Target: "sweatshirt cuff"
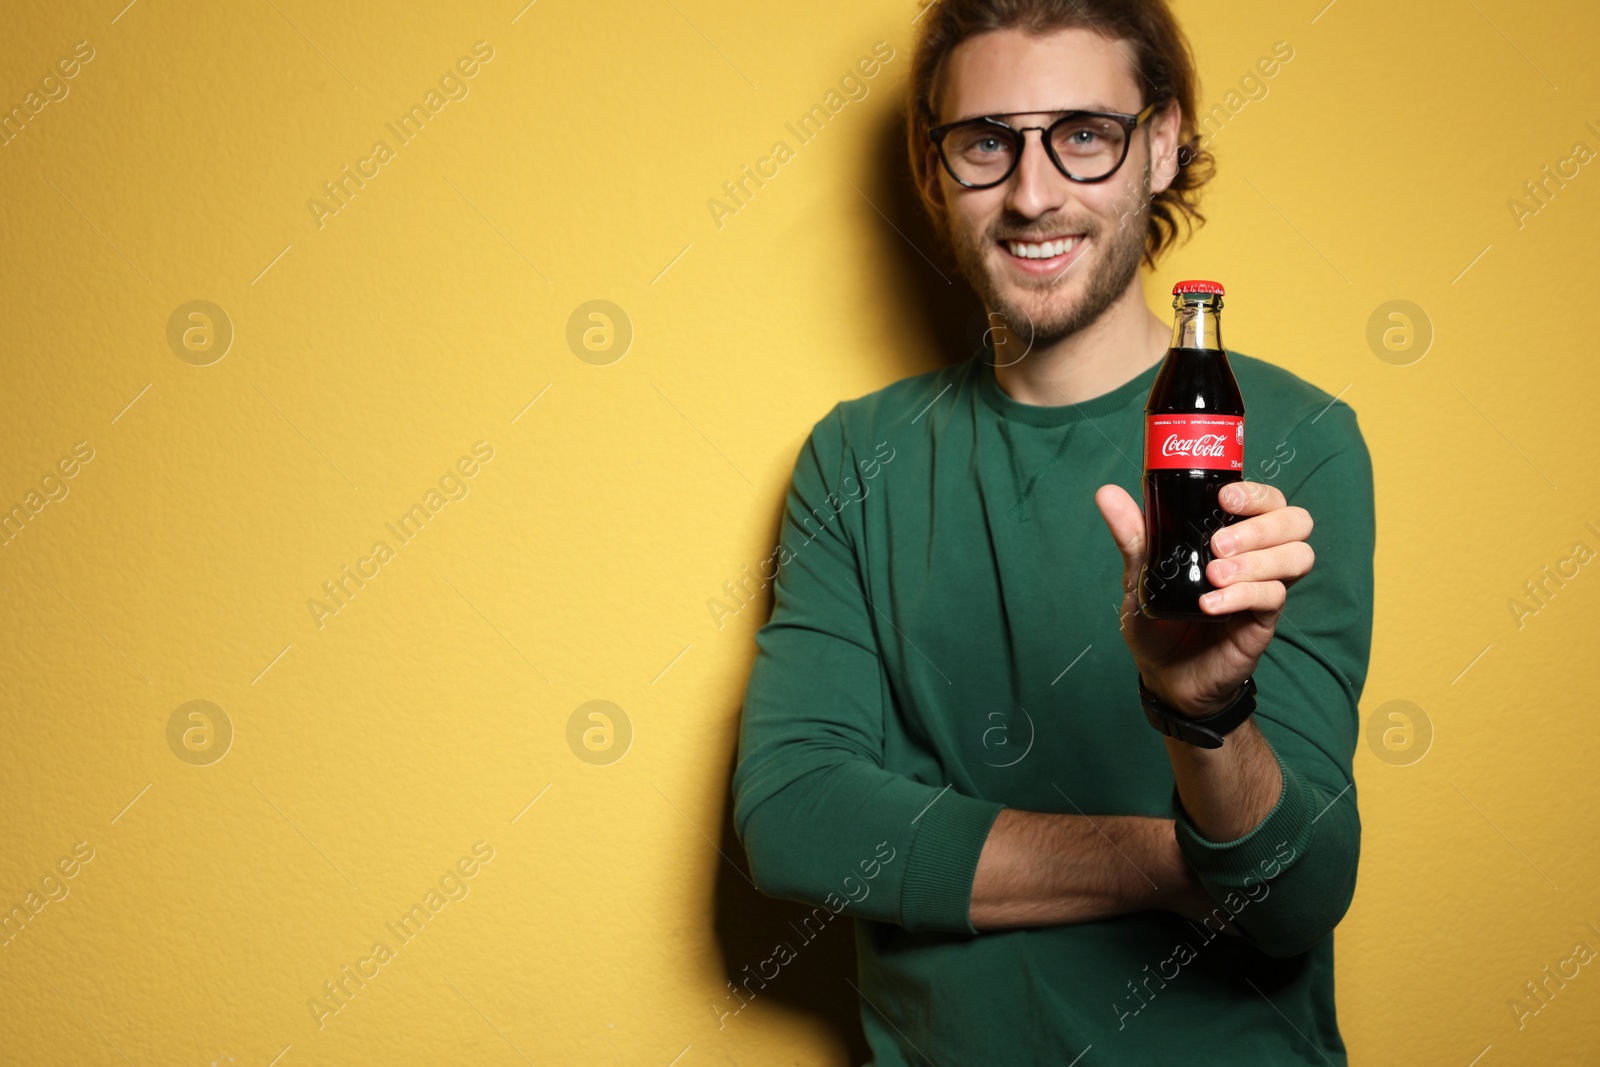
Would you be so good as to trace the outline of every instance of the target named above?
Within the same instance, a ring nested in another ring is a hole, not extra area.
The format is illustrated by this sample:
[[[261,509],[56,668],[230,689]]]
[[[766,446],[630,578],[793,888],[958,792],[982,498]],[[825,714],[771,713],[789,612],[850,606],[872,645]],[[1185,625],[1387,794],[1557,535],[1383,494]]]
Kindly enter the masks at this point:
[[[994,820],[1005,805],[998,802],[978,799],[946,789],[917,819],[918,827],[910,848],[901,891],[901,926],[910,931],[928,930],[979,932],[970,922],[971,891],[980,855]]]
[[[1218,842],[1207,839],[1194,824],[1183,807],[1178,789],[1174,786],[1171,800],[1176,835],[1181,852],[1200,878],[1221,887],[1245,888],[1270,879],[1306,852],[1313,836],[1315,816],[1312,812],[1313,791],[1300,775],[1275,752],[1284,787],[1273,809],[1254,828],[1233,841]]]

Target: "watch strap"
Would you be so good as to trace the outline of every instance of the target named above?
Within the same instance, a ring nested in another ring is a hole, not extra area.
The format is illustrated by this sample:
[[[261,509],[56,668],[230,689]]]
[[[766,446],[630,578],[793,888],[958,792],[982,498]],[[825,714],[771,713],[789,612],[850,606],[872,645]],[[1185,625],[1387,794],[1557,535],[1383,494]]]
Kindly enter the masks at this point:
[[[1163,734],[1197,747],[1212,749],[1222,747],[1225,736],[1238,726],[1254,712],[1256,704],[1256,687],[1253,676],[1247,678],[1229,705],[1212,714],[1201,718],[1188,717],[1159,699],[1146,685],[1141,674],[1139,678],[1140,699],[1150,725]]]

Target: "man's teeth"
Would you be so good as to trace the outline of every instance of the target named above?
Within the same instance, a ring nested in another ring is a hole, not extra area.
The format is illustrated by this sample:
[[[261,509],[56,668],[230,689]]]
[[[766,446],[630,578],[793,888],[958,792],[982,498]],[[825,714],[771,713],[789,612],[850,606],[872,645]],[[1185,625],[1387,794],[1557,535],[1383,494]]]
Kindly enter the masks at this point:
[[[1064,254],[1072,249],[1080,238],[1071,237],[1041,244],[1015,241],[1007,241],[1006,245],[1013,255],[1023,258],[1050,258]]]

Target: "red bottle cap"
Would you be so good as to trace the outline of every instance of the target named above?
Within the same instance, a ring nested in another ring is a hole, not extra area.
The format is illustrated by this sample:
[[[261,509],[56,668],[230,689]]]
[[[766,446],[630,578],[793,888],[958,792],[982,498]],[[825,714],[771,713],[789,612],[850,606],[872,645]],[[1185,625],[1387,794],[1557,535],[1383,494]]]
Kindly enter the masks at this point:
[[[1206,280],[1189,280],[1181,281],[1174,286],[1173,294],[1194,293],[1224,295],[1224,288],[1220,283]]]

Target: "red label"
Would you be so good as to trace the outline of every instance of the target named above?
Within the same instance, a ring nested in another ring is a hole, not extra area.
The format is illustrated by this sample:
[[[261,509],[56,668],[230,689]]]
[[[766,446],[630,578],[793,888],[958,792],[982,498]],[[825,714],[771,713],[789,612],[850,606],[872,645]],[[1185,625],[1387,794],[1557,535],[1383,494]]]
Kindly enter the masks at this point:
[[[1147,414],[1144,462],[1146,470],[1171,469],[1205,469],[1239,471],[1243,469],[1243,447],[1244,421],[1242,416],[1210,414]]]

